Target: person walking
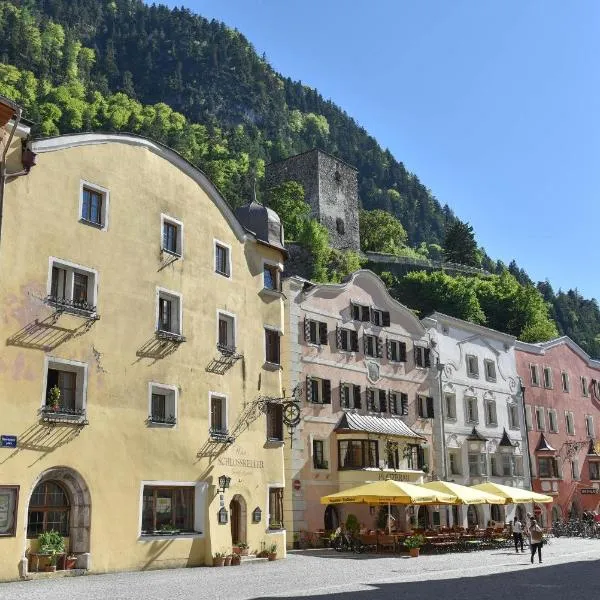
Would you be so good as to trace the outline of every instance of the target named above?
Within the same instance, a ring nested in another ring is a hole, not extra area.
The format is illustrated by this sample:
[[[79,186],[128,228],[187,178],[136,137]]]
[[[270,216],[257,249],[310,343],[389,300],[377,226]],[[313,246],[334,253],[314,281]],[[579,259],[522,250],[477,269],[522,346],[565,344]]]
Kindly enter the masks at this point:
[[[530,529],[529,527],[530,535],[531,557],[531,562],[533,565],[536,549],[537,549],[539,563],[542,563],[542,556],[541,552],[543,543],[543,531],[535,519],[532,519]]]
[[[513,536],[515,547],[516,554],[519,552],[519,546],[520,544],[520,549],[522,553],[524,553],[523,542],[523,526],[520,520],[515,515],[512,527]]]

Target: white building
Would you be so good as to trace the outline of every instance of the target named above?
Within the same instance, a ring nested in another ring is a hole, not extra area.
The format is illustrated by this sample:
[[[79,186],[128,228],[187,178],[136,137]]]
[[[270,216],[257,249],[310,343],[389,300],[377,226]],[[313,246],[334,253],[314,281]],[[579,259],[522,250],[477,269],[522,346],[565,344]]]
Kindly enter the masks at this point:
[[[468,485],[489,481],[506,485],[530,488],[529,456],[520,381],[517,372],[515,356],[515,337],[439,313],[434,313],[421,321],[429,332],[434,354],[438,361],[438,385],[435,402],[437,408],[434,426],[434,438],[443,442],[435,445],[437,453],[436,462],[440,467],[438,475],[440,479]],[[490,520],[503,523],[513,518],[516,509],[523,518],[528,507],[519,505],[493,506],[482,505],[449,508],[446,515],[451,525],[486,527]]]

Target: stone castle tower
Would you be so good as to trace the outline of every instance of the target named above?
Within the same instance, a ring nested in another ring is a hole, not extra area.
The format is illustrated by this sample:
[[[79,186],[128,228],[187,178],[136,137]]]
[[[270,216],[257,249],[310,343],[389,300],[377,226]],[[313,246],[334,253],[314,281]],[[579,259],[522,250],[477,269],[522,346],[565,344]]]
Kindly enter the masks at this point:
[[[305,200],[311,207],[311,217],[316,219],[328,229],[331,247],[341,250],[360,251],[358,187],[357,170],[343,161],[319,149],[312,150],[266,166],[265,176],[268,189],[290,180],[296,181],[304,187]]]

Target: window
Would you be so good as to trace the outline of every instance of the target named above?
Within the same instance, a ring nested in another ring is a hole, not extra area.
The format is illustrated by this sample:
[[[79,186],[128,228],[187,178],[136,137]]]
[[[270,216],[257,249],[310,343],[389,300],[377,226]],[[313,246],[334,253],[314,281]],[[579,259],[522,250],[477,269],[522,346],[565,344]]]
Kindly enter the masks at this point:
[[[223,354],[234,354],[236,349],[235,344],[235,317],[230,314],[219,312],[218,315],[218,334],[217,347]]]
[[[274,291],[281,292],[281,272],[278,266],[270,264],[264,264],[263,271],[263,289]]]
[[[52,479],[38,484],[33,491],[29,504],[27,528],[27,538],[35,538],[42,532],[54,530],[64,537],[69,536],[69,522],[70,504],[68,495],[60,483]]]
[[[283,528],[283,507],[284,487],[269,487],[269,503],[268,527],[272,530],[278,530]]]
[[[556,458],[552,457],[538,457],[538,472],[540,478],[559,478],[559,473]]]
[[[351,304],[352,316],[353,320],[358,321],[367,322],[371,320],[370,311],[370,307],[368,306],[353,303]]]
[[[544,408],[542,407],[536,407],[535,409],[536,429],[540,431],[544,431],[545,429],[545,419]]]
[[[531,385],[534,386],[539,386],[539,381],[538,366],[533,364],[530,364],[530,369]]]
[[[398,442],[386,441],[386,465],[388,469],[392,469],[396,470],[401,468],[400,463],[400,459],[398,446]]]
[[[270,402],[267,405],[266,419],[267,417],[267,441],[278,442],[283,442],[283,404]]]
[[[358,347],[358,332],[344,328],[339,328],[339,326],[336,330],[336,341],[338,349],[351,352],[357,352],[359,348]]]
[[[96,311],[96,291],[97,277],[95,271],[68,262],[51,259],[51,267],[49,287],[47,300],[48,304],[56,307],[60,310],[91,317]]]
[[[520,420],[519,416],[518,405],[510,402],[507,406],[508,414],[508,421],[510,429],[520,429]]]
[[[379,466],[378,447],[378,442],[375,440],[338,440],[339,469],[346,469],[375,468]]]
[[[418,414],[420,418],[434,418],[434,414],[433,397],[428,397],[421,395],[417,395],[418,410]]]
[[[422,470],[425,465],[425,451],[421,446],[413,444],[407,444],[405,454],[407,461],[407,468],[411,470]]]
[[[580,473],[578,461],[575,457],[571,461],[571,478],[574,480],[579,480],[580,478]]]
[[[280,332],[277,330],[265,328],[265,358],[266,362],[275,365],[280,365]]]
[[[469,476],[481,476],[487,474],[487,458],[486,454],[482,453],[468,453],[469,469]]]
[[[219,439],[224,437],[228,437],[227,410],[227,400],[225,396],[214,395],[210,394],[210,434],[212,438]]]
[[[585,376],[581,376],[581,387],[582,395],[587,397],[589,395],[589,391],[587,382],[587,378]]]
[[[594,461],[590,461],[589,464],[589,479],[592,480],[600,480],[600,462]],[[1,488],[0,490],[0,495],[1,493]]]
[[[569,376],[567,372],[562,372],[561,374],[562,388],[563,392],[568,393],[570,389]]]
[[[445,412],[445,416],[447,420],[456,420],[456,398],[454,394],[444,394]]]
[[[390,325],[390,312],[383,311],[376,309],[371,309],[371,322],[375,325],[381,327],[386,327]]]
[[[449,467],[451,475],[461,475],[461,464],[460,455],[458,451],[450,451],[448,456],[449,460]]]
[[[486,380],[492,382],[496,382],[496,373],[495,362],[491,360],[485,359],[484,361],[484,365]]]
[[[406,416],[408,415],[408,395],[405,393],[390,391],[389,409],[391,414]]]
[[[574,427],[574,420],[573,413],[571,412],[565,412],[565,416],[566,430],[568,435],[573,435],[575,434]]]
[[[469,377],[478,378],[479,376],[478,358],[473,355],[466,355],[467,374]]]
[[[374,412],[387,412],[387,395],[385,390],[370,388],[367,391],[367,410]]]
[[[215,242],[215,272],[226,277],[231,277],[231,269],[230,248],[222,243]]]
[[[406,343],[400,341],[387,339],[387,357],[389,361],[396,362],[406,362]]]
[[[586,433],[587,437],[593,438],[595,437],[594,432],[594,428],[593,417],[589,415],[585,417],[586,429]]]
[[[525,413],[526,427],[529,432],[533,429],[532,420],[532,413],[531,406],[525,406]]]
[[[174,535],[180,533],[194,533],[194,518],[195,488],[191,486],[160,486],[144,485],[143,490],[142,523],[142,535],[149,535],[167,532]]]
[[[305,319],[304,325],[305,339],[308,343],[320,345],[328,345],[328,338],[327,323],[309,319]]]
[[[415,363],[417,367],[425,368],[429,368],[431,366],[430,359],[430,349],[420,346],[415,346],[414,349]]]
[[[478,423],[478,407],[477,398],[471,397],[467,397],[465,400],[465,423]]]
[[[549,431],[553,433],[558,433],[558,429],[557,414],[556,410],[552,409],[549,409],[548,411]]]
[[[48,358],[46,372],[46,381],[42,411],[43,418],[48,420],[79,420],[85,417],[86,400],[85,395],[87,384],[87,364],[60,359]]]
[[[179,257],[182,255],[183,245],[183,224],[179,221],[161,213],[162,241],[162,250],[168,253]]]
[[[552,371],[550,367],[544,367],[543,370],[543,384],[544,388],[549,389],[553,388]]]
[[[307,401],[309,402],[323,404],[331,404],[331,381],[326,379],[322,379],[308,376],[307,379]]]
[[[380,340],[377,336],[371,335],[364,335],[363,340],[364,348],[364,352],[366,356],[375,357],[381,357],[382,354],[381,349],[381,344]]]
[[[174,334],[176,336],[181,336],[181,318],[182,312],[181,297],[174,292],[170,292],[166,290],[158,289],[158,308],[157,331],[160,333]]]
[[[328,469],[328,462],[325,458],[325,440],[313,439],[313,469]]]
[[[496,402],[493,400],[487,400],[485,403],[486,425],[489,426],[497,426]]]
[[[521,456],[517,456],[513,455],[511,457],[513,465],[513,475],[516,476],[521,477],[524,475],[523,464],[523,457]]]
[[[0,537],[10,537],[15,535],[16,529],[16,520],[18,504],[18,500],[19,486],[0,486]]]
[[[342,382],[340,385],[340,404],[342,409],[356,409],[361,408],[361,390],[360,386]]]
[[[80,185],[80,222],[102,229],[106,229],[107,225],[107,220],[109,200],[109,193],[107,189],[82,181]]]
[[[149,383],[150,402],[148,423],[151,425],[161,425],[172,426],[176,424],[177,392],[177,387],[168,385],[164,385],[156,383]]]

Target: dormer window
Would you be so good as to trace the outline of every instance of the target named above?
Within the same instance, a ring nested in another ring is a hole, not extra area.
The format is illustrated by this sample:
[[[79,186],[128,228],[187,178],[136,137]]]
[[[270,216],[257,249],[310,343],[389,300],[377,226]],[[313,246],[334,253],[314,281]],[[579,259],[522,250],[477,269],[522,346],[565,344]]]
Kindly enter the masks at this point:
[[[371,309],[371,322],[375,325],[381,327],[388,327],[390,324],[390,313],[388,312],[377,309]]]
[[[370,311],[370,307],[360,304],[352,303],[351,307],[352,311],[352,316],[353,320],[358,321],[367,322],[371,320]]]

